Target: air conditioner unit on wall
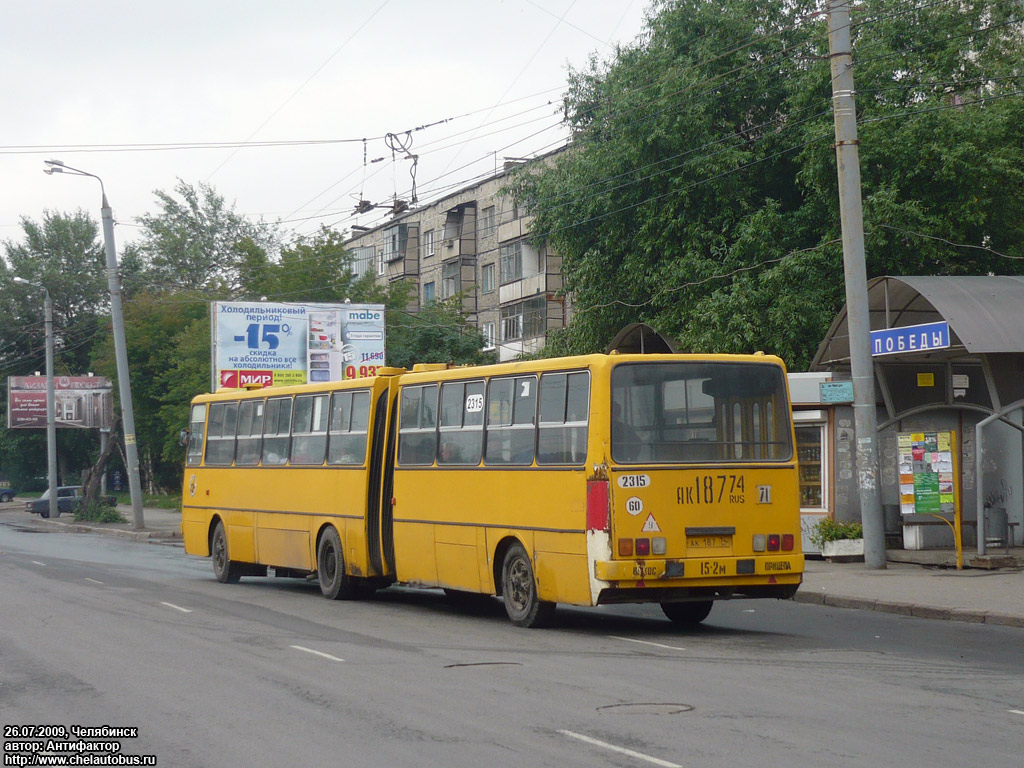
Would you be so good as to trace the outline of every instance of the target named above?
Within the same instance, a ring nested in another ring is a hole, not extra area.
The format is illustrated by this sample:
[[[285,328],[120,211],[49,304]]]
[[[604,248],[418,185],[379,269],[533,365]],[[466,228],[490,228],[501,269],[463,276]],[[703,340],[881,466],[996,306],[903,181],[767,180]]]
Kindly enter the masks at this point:
[[[450,248],[454,247],[455,242],[454,238],[449,238],[444,241],[445,247]]]

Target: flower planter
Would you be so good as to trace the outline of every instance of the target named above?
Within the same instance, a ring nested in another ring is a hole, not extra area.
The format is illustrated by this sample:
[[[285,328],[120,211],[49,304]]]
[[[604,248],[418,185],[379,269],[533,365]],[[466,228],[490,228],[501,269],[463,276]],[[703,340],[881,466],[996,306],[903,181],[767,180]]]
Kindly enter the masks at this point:
[[[822,555],[827,559],[838,562],[850,562],[863,560],[864,554],[864,544],[863,539],[838,539],[840,540],[827,541],[822,544]]]

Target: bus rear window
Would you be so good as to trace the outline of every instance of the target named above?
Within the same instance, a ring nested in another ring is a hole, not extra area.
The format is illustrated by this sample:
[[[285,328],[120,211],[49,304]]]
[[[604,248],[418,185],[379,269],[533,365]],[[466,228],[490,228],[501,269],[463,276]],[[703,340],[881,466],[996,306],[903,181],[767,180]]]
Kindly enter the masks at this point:
[[[793,457],[788,403],[783,370],[776,365],[751,363],[681,362],[677,363],[630,363],[617,366],[612,374],[612,459],[620,463],[674,463],[786,461]]]

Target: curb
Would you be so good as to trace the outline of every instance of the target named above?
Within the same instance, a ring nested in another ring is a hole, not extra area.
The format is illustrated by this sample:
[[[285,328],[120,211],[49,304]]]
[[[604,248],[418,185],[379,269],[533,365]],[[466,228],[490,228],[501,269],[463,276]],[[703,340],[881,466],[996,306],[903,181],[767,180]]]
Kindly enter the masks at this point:
[[[40,519],[37,524],[42,527],[76,533],[92,533],[109,536],[153,543],[175,544],[183,541],[183,534],[179,531],[140,530],[140,531],[116,528],[105,528],[79,523],[63,523],[59,521],[47,519]]]
[[[946,608],[905,603],[882,601],[821,593],[807,593],[797,592],[793,599],[796,602],[848,609],[869,610],[906,616],[936,620],[944,620],[1024,628],[1024,616],[1020,616],[995,612],[973,611],[968,609]]]

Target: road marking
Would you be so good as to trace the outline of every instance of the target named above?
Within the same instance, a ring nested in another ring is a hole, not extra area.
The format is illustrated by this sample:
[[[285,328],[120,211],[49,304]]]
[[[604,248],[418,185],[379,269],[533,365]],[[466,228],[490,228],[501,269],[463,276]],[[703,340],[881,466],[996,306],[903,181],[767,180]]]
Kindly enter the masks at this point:
[[[597,746],[642,760],[667,768],[683,768],[679,764],[673,763],[625,748],[621,747],[570,731],[566,730],[559,730],[558,733],[584,742],[592,745]]]
[[[329,654],[297,645],[290,645],[291,648],[312,654],[334,661],[342,662],[345,660]]]
[[[32,560],[31,562],[37,565],[46,567],[45,566],[46,564],[42,562]]]
[[[1024,716],[1024,711],[1021,710],[1011,709],[1007,712]]]
[[[162,600],[161,604],[169,607],[184,613],[189,613],[193,611],[176,605],[169,602],[163,602]]]
[[[97,584],[103,584],[103,582],[87,577],[84,577],[84,580]]]
[[[634,643],[643,644],[666,649],[677,650],[686,650],[684,647],[674,646],[636,639],[618,636],[607,636],[610,638]]]

